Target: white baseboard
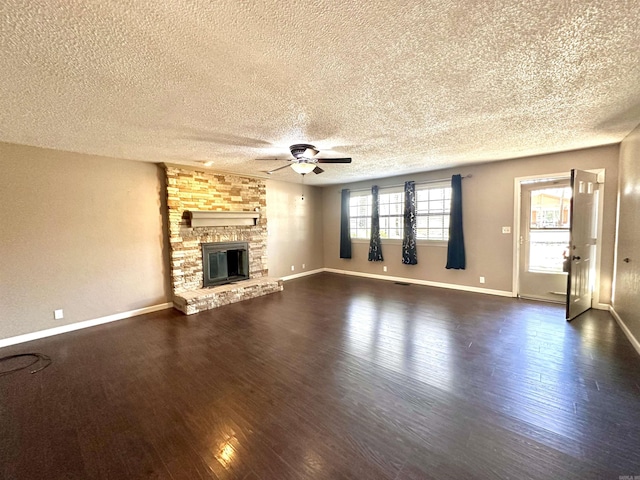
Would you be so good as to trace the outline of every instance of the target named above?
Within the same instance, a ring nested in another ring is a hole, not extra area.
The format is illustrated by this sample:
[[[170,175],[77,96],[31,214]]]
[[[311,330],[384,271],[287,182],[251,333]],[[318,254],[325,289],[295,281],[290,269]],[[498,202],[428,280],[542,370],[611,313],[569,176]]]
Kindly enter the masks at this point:
[[[2,339],[0,339],[0,348],[43,338],[95,326],[120,320],[144,314],[172,308],[174,303],[170,302],[115,314],[90,320],[83,321],[49,329],[39,331]]]
[[[324,271],[327,272],[354,276],[370,278],[391,281],[422,285],[457,290],[494,295],[506,297],[513,297],[513,292],[476,287],[423,280],[416,279],[383,275],[358,272],[334,269],[330,268],[325,268]]]
[[[303,272],[296,274],[281,277],[281,280],[286,281],[311,275],[321,273],[327,269],[321,268],[317,269]]]
[[[611,307],[611,305],[610,304],[598,303],[593,303],[592,306],[593,309],[608,311],[610,311]]]
[[[640,342],[635,337],[615,310],[613,306],[609,306],[609,310],[612,315],[627,337],[635,349],[640,355]]]

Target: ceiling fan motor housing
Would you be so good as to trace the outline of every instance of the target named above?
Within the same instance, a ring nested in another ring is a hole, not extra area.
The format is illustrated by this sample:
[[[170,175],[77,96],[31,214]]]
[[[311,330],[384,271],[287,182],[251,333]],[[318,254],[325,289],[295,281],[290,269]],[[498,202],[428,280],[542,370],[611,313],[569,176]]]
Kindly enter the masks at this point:
[[[307,144],[295,144],[290,146],[290,150],[292,155],[297,159],[305,158],[309,158],[304,155],[307,150],[311,150],[312,155],[310,156],[315,156],[319,152],[313,145]]]

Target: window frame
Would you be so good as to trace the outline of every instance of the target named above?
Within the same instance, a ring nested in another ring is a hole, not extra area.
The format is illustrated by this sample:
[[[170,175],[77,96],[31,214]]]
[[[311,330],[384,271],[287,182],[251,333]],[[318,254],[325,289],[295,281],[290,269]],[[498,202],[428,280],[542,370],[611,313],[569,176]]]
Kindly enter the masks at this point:
[[[382,244],[402,244],[404,223],[404,188],[400,186],[388,187],[381,186],[378,191],[379,197],[379,209],[381,240]],[[370,239],[372,196],[371,191],[358,191],[350,193],[350,232],[351,240],[356,243],[368,243]],[[418,196],[420,191],[440,189],[446,190],[442,200],[443,209],[434,213],[422,212],[418,209],[417,218],[424,218],[440,216],[447,217],[440,228],[443,232],[442,238],[426,238],[418,236],[416,240],[418,244],[433,246],[448,246],[448,228],[450,216],[451,183],[447,180],[422,184],[416,183],[416,203],[418,208]],[[396,194],[400,193],[400,201],[386,203],[400,206],[393,215],[390,208],[388,213],[383,213],[383,196]],[[353,200],[359,197],[368,197],[367,210],[367,215],[351,215],[355,208]],[[395,228],[400,230],[399,237],[389,238],[388,233],[385,237],[383,232],[387,230],[393,219],[399,220],[400,226]],[[354,219],[362,221],[366,224],[365,228],[361,226],[354,231]],[[367,237],[353,235],[359,231],[366,231]],[[427,200],[419,203],[428,204],[436,201]],[[433,231],[438,227],[432,227]]]
[[[358,242],[369,242],[370,238],[371,222],[372,196],[370,192],[366,192],[350,192],[349,209],[349,228],[351,240]],[[359,207],[362,208],[366,208],[368,214],[362,215],[353,215],[352,212]],[[365,205],[354,205],[354,199],[359,198],[365,198],[368,197],[368,200]],[[354,222],[356,223],[355,232],[362,231],[367,232],[366,237],[354,235]],[[365,225],[357,225],[359,219]]]
[[[445,180],[441,182],[435,182],[416,186],[417,222],[419,224],[419,218],[426,218],[428,225],[430,217],[442,217],[442,227],[431,226],[423,227],[418,226],[417,241],[428,242],[429,244],[436,243],[447,245],[449,237],[448,235],[449,231],[451,200],[452,191],[450,182]],[[434,190],[443,190],[442,199],[435,199],[419,200],[420,192],[429,191]],[[427,208],[424,212],[420,208],[420,204],[432,204],[438,202],[442,202],[442,210],[432,209]],[[428,230],[441,230],[443,235],[439,238],[428,237]],[[420,236],[420,230],[427,230],[427,237]]]
[[[546,243],[533,237],[538,237],[539,232],[549,237],[555,234],[563,234],[567,237],[565,241],[556,241],[558,249],[562,245],[566,245],[567,253],[570,246],[571,220],[571,209],[570,205],[572,194],[569,179],[564,179],[564,181],[555,183],[551,185],[539,185],[533,184],[532,188],[527,189],[529,198],[529,217],[527,220],[528,240],[525,252],[525,269],[526,273],[553,275],[567,275],[562,262],[558,262],[555,268],[546,268],[539,266],[545,263],[542,261],[532,261],[533,251],[533,246]],[[555,211],[555,204],[552,209],[544,209],[545,205],[534,205],[534,192],[546,192],[541,194],[551,195],[554,190],[562,190],[562,194],[557,216],[561,223],[548,226],[548,220],[543,220],[537,221],[539,216],[546,217],[539,214]],[[566,211],[566,222],[563,221],[565,217],[564,212]],[[534,217],[534,210],[535,214],[536,222],[533,221]],[[564,195],[568,193],[568,197]]]
[[[379,207],[380,229],[381,240],[391,240],[402,241],[403,237],[404,219],[404,189],[401,187],[390,187],[386,188],[380,188],[379,193]],[[397,236],[390,235],[392,229],[400,232]],[[392,200],[392,195],[399,195],[399,200]],[[396,213],[392,213],[393,206],[399,207],[396,211]],[[396,226],[392,228],[391,223],[395,221]],[[384,214],[383,210],[389,210]]]

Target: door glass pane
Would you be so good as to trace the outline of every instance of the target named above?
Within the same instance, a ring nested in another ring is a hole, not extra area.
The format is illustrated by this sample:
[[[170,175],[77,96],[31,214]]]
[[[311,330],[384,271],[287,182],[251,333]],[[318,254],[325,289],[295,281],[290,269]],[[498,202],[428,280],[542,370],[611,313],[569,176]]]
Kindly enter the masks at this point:
[[[555,188],[546,188],[531,191],[531,204],[530,229],[548,229],[569,228],[569,219],[571,192],[571,187],[557,187]]]
[[[530,229],[528,271],[546,273],[563,273],[563,260],[569,251],[570,233],[570,213],[571,191],[570,186],[559,186],[531,190]]]
[[[568,255],[569,248],[570,234],[568,230],[530,230],[529,260],[529,271],[548,273],[562,273],[565,255]]]

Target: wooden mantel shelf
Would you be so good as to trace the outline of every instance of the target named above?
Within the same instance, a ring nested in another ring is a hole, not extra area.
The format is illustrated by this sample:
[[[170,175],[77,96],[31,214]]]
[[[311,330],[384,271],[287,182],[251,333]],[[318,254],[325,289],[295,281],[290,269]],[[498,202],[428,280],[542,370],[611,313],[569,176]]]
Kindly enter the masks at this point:
[[[255,226],[260,215],[260,212],[235,211],[186,211],[187,217],[190,223],[190,227],[205,227],[228,226]]]

